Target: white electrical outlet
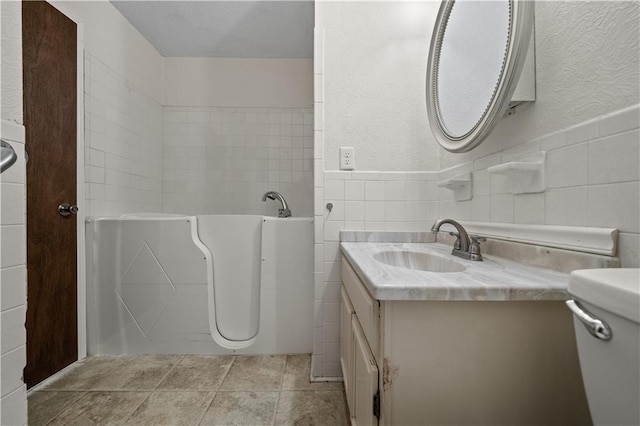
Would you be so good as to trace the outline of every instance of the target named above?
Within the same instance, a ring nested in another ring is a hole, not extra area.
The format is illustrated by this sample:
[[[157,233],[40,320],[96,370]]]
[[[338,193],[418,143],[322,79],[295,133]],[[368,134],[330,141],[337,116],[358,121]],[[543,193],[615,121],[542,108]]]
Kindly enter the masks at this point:
[[[355,166],[354,147],[340,147],[340,170],[354,170]]]

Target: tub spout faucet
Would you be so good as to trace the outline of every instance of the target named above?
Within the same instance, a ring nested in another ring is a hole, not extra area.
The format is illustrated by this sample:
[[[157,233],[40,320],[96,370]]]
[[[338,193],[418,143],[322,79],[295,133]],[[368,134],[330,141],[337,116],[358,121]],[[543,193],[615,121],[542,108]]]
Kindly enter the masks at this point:
[[[487,240],[482,237],[472,236],[470,237],[462,225],[453,219],[438,219],[431,228],[431,232],[437,233],[442,225],[449,224],[456,228],[457,233],[452,232],[449,234],[457,237],[451,254],[468,260],[478,261],[482,261],[482,255],[480,249],[480,242]]]
[[[274,191],[269,191],[262,196],[262,201],[265,202],[268,198],[271,200],[277,200],[281,203],[281,207],[278,211],[278,217],[284,218],[291,216],[291,211],[288,207],[287,203],[283,196],[279,193]]]

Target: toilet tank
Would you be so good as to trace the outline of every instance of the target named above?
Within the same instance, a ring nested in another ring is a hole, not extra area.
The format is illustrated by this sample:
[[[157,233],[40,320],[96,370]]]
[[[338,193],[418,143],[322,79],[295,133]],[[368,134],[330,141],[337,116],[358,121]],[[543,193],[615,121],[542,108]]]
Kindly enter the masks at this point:
[[[640,269],[594,269],[573,271],[568,288],[572,297],[587,314],[605,322],[611,329],[611,340],[601,339],[590,334],[581,320],[574,314],[574,319],[580,364],[592,419],[595,425],[640,425]]]

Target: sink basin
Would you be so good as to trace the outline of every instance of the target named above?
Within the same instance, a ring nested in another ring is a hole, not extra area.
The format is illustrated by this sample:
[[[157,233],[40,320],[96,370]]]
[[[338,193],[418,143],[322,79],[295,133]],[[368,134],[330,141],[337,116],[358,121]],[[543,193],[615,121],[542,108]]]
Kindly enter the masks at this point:
[[[416,270],[440,273],[445,273],[460,272],[465,270],[466,266],[460,262],[438,255],[415,251],[401,250],[399,251],[384,251],[376,253],[373,256],[376,261],[392,266]]]

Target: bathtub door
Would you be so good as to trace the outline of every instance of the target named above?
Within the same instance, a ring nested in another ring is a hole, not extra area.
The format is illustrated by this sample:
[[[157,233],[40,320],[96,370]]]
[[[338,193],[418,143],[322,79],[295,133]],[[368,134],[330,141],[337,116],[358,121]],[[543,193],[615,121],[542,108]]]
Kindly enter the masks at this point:
[[[30,388],[78,359],[76,259],[77,226],[75,213],[62,217],[57,208],[63,203],[76,204],[76,172],[77,116],[76,112],[77,80],[77,35],[76,24],[45,1],[22,2],[23,32],[24,113],[28,159],[26,167],[28,303],[26,318],[27,342],[27,362],[23,378]]]

